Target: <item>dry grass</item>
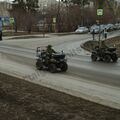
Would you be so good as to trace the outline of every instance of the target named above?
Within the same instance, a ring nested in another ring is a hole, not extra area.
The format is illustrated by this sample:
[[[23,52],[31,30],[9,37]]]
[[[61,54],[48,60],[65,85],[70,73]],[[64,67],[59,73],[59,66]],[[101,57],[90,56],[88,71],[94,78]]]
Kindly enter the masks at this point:
[[[65,94],[41,86],[36,84],[30,83],[21,79],[15,78],[4,74],[0,74],[0,120],[119,120],[120,116],[120,110],[117,110],[107,107],[85,100]]]

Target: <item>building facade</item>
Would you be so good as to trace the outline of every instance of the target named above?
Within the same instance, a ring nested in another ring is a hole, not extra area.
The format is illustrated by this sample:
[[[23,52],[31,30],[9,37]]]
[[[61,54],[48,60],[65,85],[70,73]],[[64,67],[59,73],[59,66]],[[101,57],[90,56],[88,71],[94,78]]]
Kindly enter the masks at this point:
[[[9,16],[9,14],[8,10],[12,8],[10,7],[12,7],[10,3],[6,2],[0,2],[0,16]]]
[[[55,0],[39,0],[38,6],[39,4],[40,9],[44,9],[44,7],[48,7],[54,4],[57,4],[57,1]]]

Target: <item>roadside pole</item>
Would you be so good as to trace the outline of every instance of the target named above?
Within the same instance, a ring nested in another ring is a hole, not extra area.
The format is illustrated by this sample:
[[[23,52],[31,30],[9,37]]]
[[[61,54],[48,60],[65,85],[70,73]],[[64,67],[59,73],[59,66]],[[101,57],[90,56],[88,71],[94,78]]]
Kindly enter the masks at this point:
[[[43,29],[43,37],[45,37],[45,16],[44,18]]]
[[[101,46],[101,31],[100,20],[100,16],[99,18],[99,49]]]
[[[2,41],[2,18],[0,18],[0,41]]]
[[[12,33],[14,36],[14,28],[15,20],[12,16],[11,18],[10,16],[9,21],[12,27]]]
[[[52,24],[54,30],[52,31],[56,32],[56,17],[53,17]]]
[[[61,4],[61,0],[59,0],[58,2],[58,6],[57,10],[58,8],[57,15],[57,32],[58,32],[62,31],[59,29],[61,29],[60,22],[61,21],[60,18],[61,20],[60,15],[60,10]]]
[[[103,16],[103,9],[97,9],[98,22],[97,22],[99,26],[99,49],[101,46],[101,25],[100,27],[101,20],[101,16]]]
[[[46,2],[43,2],[42,14],[43,20],[43,32],[42,30],[43,34],[43,37],[45,37],[46,31],[46,10],[47,6]]]

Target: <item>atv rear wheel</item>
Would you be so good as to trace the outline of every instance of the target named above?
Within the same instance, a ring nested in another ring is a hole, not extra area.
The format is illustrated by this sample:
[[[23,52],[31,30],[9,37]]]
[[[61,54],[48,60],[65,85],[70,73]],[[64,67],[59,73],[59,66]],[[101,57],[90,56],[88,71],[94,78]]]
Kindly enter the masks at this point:
[[[50,64],[49,66],[49,70],[51,73],[55,73],[57,70],[57,68],[55,64]]]
[[[105,61],[105,62],[109,63],[111,60],[111,56],[109,55],[105,55],[104,59]]]

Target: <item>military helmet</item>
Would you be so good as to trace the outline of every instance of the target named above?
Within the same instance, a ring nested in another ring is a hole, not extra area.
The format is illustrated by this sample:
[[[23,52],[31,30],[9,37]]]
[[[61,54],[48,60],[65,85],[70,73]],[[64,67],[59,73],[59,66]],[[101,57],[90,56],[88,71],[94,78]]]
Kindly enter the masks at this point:
[[[48,45],[47,48],[52,48],[52,45]]]

